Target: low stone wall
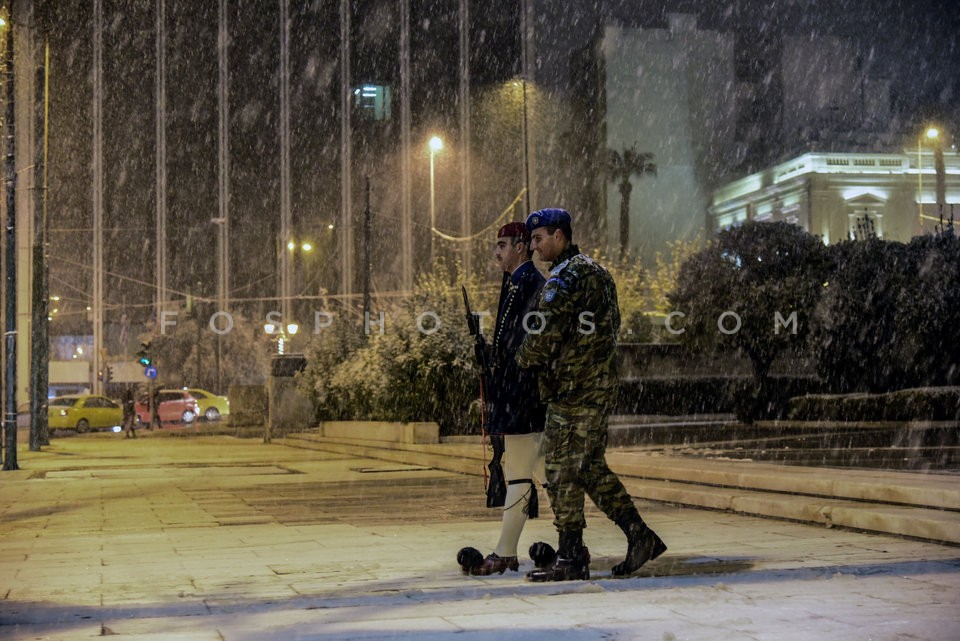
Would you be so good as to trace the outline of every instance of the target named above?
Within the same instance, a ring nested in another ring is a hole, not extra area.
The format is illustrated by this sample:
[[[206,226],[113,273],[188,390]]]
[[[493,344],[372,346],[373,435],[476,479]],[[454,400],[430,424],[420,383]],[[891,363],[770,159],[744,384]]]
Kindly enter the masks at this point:
[[[439,435],[439,425],[435,422],[420,422],[410,423],[375,421],[324,421],[319,426],[323,437],[361,439],[412,444],[435,444],[440,442]]]

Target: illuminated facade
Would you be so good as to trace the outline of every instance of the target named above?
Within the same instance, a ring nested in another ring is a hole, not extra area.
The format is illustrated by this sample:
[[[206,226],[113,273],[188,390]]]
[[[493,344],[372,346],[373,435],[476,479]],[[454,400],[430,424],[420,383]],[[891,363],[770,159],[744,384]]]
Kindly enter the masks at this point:
[[[865,221],[878,237],[905,242],[919,233],[931,233],[939,223],[939,208],[936,199],[937,181],[933,150],[923,150],[920,154],[906,152],[899,154],[809,153],[727,184],[715,190],[707,213],[714,232],[751,220],[792,222],[821,237],[827,244],[860,235]],[[954,214],[960,218],[960,156],[954,151],[944,154],[945,201],[944,216],[950,216],[952,202]],[[922,209],[917,203],[922,189]],[[918,159],[923,173],[918,173]]]

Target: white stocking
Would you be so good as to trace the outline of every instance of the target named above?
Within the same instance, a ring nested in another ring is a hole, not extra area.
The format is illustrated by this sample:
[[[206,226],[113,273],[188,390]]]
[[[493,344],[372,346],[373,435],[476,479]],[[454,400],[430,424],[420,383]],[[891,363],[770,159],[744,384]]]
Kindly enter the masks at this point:
[[[517,547],[522,530],[527,519],[527,509],[531,492],[536,491],[532,483],[509,483],[513,479],[531,479],[543,482],[544,475],[543,468],[542,433],[524,435],[505,435],[505,450],[503,463],[505,479],[508,483],[500,538],[494,552],[500,557],[517,556]]]

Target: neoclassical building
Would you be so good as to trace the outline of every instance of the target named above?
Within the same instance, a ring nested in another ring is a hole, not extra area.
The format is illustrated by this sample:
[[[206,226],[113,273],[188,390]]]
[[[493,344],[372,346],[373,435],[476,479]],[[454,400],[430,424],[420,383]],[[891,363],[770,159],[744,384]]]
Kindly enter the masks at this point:
[[[729,183],[715,190],[708,213],[711,228],[715,231],[751,220],[792,222],[819,236],[828,244],[862,234],[865,222],[878,237],[905,242],[917,234],[933,232],[939,222],[939,212],[934,154],[931,149],[898,154],[836,153],[808,153]],[[955,215],[960,219],[960,156],[954,151],[944,153],[945,217],[950,216],[951,204]]]

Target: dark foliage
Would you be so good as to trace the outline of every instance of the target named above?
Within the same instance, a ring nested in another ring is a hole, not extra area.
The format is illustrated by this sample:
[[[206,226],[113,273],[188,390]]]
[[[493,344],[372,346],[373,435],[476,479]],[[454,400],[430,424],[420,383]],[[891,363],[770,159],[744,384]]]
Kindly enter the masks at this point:
[[[787,416],[791,420],[814,421],[863,421],[867,422],[890,421],[900,422],[916,420],[941,421],[960,421],[960,388],[955,387],[907,389],[881,394],[824,394],[799,396],[790,400]]]
[[[776,357],[788,349],[796,350],[804,344],[810,331],[812,314],[824,288],[823,283],[829,271],[829,258],[820,240],[793,224],[749,222],[744,225],[721,232],[712,244],[686,261],[680,269],[676,289],[669,297],[673,309],[686,315],[682,320],[673,323],[674,327],[685,330],[680,339],[689,348],[696,350],[737,348],[748,356],[753,366],[756,395],[751,404],[761,417],[775,400],[766,398],[769,388],[767,380],[770,367]],[[717,323],[722,317],[727,332],[721,330]],[[739,331],[732,331],[738,319],[740,323]]]
[[[951,229],[938,235],[917,237],[908,244],[873,239],[861,242],[845,242],[830,249],[836,267],[817,312],[812,344],[819,374],[831,390],[837,392],[880,392],[922,385],[951,385],[960,382],[960,345],[955,331],[960,324],[960,244]]]
[[[757,419],[775,419],[785,417],[790,398],[820,391],[821,383],[810,377],[767,377],[762,390],[751,377],[745,376],[699,376],[646,378],[621,382],[621,392],[616,414],[644,414],[673,416],[703,414],[735,414],[738,419],[748,422]]]

